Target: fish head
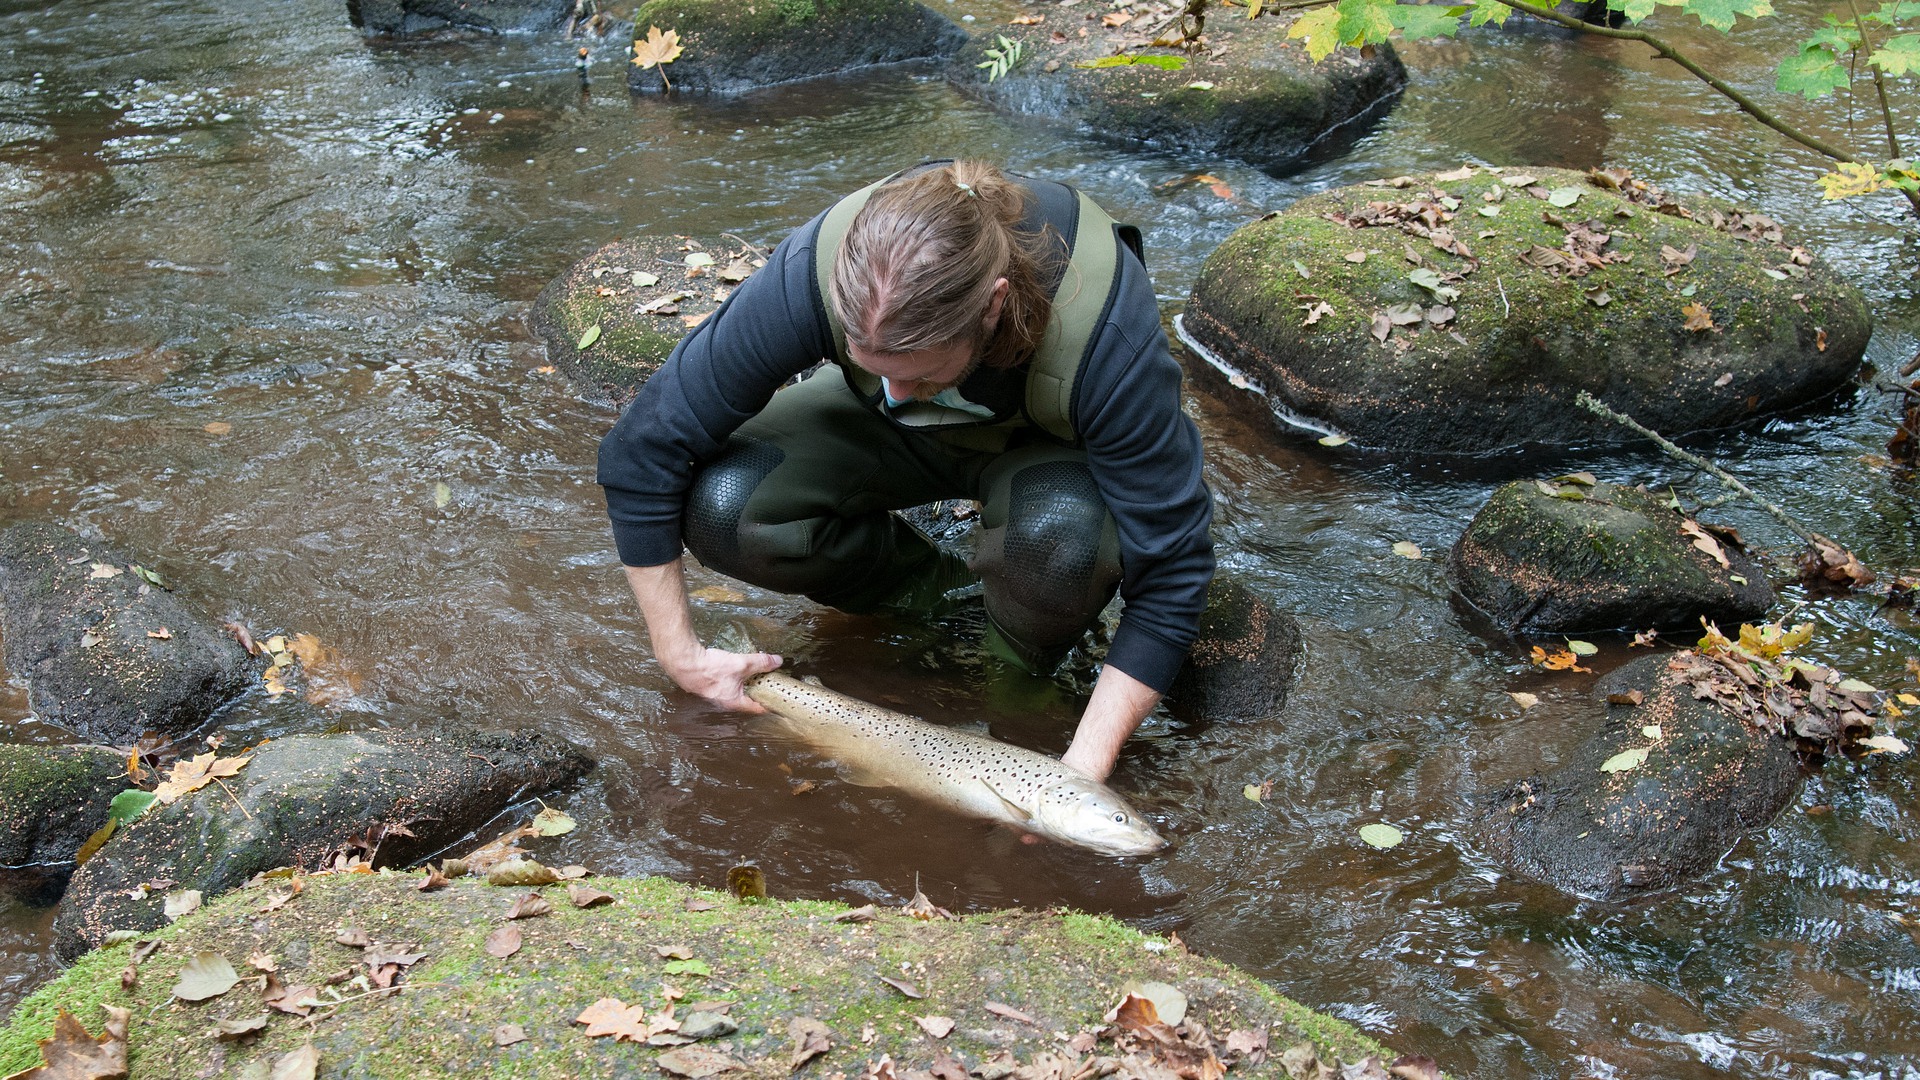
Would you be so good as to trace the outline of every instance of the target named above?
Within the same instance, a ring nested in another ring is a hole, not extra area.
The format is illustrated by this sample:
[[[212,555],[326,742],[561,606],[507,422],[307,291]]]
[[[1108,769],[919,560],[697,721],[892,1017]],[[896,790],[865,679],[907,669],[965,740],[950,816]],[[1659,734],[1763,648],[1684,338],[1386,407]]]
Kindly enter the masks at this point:
[[[1029,828],[1052,839],[1116,856],[1149,854],[1164,849],[1168,845],[1147,820],[1112,789],[1089,778],[1075,777],[1048,784],[1038,792]]]

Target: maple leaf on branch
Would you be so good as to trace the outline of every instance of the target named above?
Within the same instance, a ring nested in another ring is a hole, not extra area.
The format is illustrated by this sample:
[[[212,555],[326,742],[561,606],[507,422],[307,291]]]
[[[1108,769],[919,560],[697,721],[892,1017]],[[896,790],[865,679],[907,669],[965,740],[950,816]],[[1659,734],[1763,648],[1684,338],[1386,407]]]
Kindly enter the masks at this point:
[[[671,91],[671,84],[665,73],[665,65],[679,57],[683,51],[676,30],[661,31],[657,26],[650,25],[646,39],[636,38],[633,44],[633,64],[643,70],[658,66],[666,89]]]

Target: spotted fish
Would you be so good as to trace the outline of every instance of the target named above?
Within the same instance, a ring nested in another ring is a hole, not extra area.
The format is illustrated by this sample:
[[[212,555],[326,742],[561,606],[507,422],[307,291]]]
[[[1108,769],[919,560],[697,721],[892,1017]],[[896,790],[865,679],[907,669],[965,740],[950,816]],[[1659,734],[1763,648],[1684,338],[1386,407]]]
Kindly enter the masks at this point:
[[[846,768],[856,782],[893,787],[960,813],[1008,824],[1037,835],[1111,855],[1140,855],[1162,850],[1167,843],[1118,793],[1048,756],[974,734],[948,729],[829,690],[816,682],[772,671],[747,680],[746,694],[773,714],[774,724]]]

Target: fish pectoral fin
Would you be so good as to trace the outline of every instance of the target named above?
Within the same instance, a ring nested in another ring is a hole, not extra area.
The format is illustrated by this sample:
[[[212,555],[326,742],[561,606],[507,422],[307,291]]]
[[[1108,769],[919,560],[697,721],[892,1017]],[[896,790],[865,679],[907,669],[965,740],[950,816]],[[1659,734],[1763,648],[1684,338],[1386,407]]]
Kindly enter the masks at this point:
[[[1020,821],[1032,821],[1032,815],[1028,810],[1016,802],[1008,798],[990,781],[982,778],[978,781],[991,793],[1003,803]]]

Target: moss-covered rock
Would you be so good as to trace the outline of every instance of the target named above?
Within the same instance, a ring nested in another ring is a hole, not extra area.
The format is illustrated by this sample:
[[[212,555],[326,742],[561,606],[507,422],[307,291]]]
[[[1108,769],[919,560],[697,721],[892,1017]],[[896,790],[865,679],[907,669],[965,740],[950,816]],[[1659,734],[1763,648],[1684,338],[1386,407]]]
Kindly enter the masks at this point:
[[[108,747],[0,745],[0,868],[70,861],[90,836],[106,824],[111,798],[127,787],[127,756]]]
[[[1167,696],[1178,710],[1209,722],[1248,722],[1272,719],[1283,709],[1296,672],[1301,641],[1298,623],[1229,571],[1219,571],[1211,583],[1198,638]]]
[[[466,879],[434,892],[415,891],[419,878],[386,874],[307,877],[300,895],[273,911],[262,911],[265,889],[238,891],[152,935],[162,947],[138,965],[134,988],[123,990],[120,975],[132,960],[126,944],[98,950],[18,1005],[0,1036],[0,1070],[22,1069],[40,1060],[35,1045],[64,1008],[98,1031],[101,1003],[132,1010],[129,1044],[131,1074],[145,1079],[241,1074],[250,1062],[277,1059],[313,1039],[323,1076],[414,1077],[425,1074],[566,1078],[652,1075],[671,1048],[587,1036],[575,1018],[602,997],[659,1014],[676,987],[681,1021],[703,1000],[725,1001],[738,1033],[700,1045],[740,1063],[739,1076],[785,1078],[793,1071],[791,1020],[809,1016],[823,1024],[831,1047],[803,1075],[855,1075],[887,1054],[903,1078],[948,1056],[975,1070],[1004,1051],[1024,1065],[1047,1053],[1091,1065],[1093,1056],[1116,1053],[1108,1040],[1083,1056],[1055,1033],[1096,1029],[1128,981],[1162,981],[1186,993],[1189,1024],[1203,1024],[1218,1048],[1232,1031],[1265,1033],[1272,1049],[1261,1060],[1236,1063],[1232,1076],[1285,1077],[1281,1052],[1306,1041],[1328,1062],[1392,1055],[1356,1029],[1283,998],[1242,972],[1096,916],[1014,910],[928,922],[888,909],[866,921],[844,920],[845,906],[818,902],[737,903],[730,897],[661,880],[593,879],[614,902],[578,910],[560,886],[545,889],[553,914],[513,922],[522,935],[520,951],[496,960],[484,945],[525,890],[491,888]],[[199,1005],[169,1000],[182,967],[199,952],[215,952],[243,973],[254,954],[270,956],[284,985],[315,987],[316,999],[346,999],[303,1020],[267,1011],[253,979]],[[365,994],[366,952],[335,942],[345,928],[358,928],[375,942],[426,954],[408,968],[394,996]],[[253,1042],[224,1042],[208,1037],[217,1020],[272,1017]],[[955,1027],[944,1039],[931,1038],[915,1021],[922,1016],[949,1016]],[[525,1040],[498,1047],[495,1030],[518,1024]],[[1032,1022],[988,1011],[989,1002],[1022,1011]],[[905,983],[919,998],[910,998],[880,977]]]
[[[145,575],[154,571],[111,547],[46,523],[25,523],[0,532],[0,643],[7,669],[28,682],[30,702],[37,715],[94,741],[127,745],[150,729],[175,737],[191,731],[249,686],[260,665],[209,617]]]
[[[1520,443],[1617,442],[1636,437],[1574,403],[1583,389],[1668,435],[1723,426],[1809,403],[1847,383],[1859,365],[1871,328],[1863,296],[1811,253],[1786,241],[1777,222],[1697,198],[1676,199],[1620,173],[1515,168],[1498,173],[1477,169],[1342,188],[1313,196],[1238,230],[1204,264],[1182,320],[1184,334],[1259,389],[1261,407],[1330,425],[1364,445],[1398,450],[1477,452]]]
[[[451,27],[495,32],[544,30],[557,26],[574,11],[574,0],[346,0],[350,23],[372,34],[404,35],[434,31]]]
[[[532,311],[532,327],[544,344],[549,358],[588,397],[622,406],[659,367],[686,333],[720,306],[733,287],[765,262],[762,256],[732,241],[663,237],[613,242],[572,265],[540,292]]]
[[[209,898],[241,885],[255,874],[283,866],[317,868],[332,854],[376,828],[378,864],[400,866],[439,850],[474,832],[517,801],[557,787],[583,775],[592,763],[569,745],[537,734],[493,734],[453,725],[415,724],[399,729],[277,739],[258,748],[237,774],[165,806],[156,806],[118,831],[100,853],[75,873],[55,921],[56,951],[69,958],[100,944],[113,930],[150,930],[164,924],[163,893],[192,889]],[[377,837],[378,826],[404,826],[407,832]]]
[[[1701,618],[1734,624],[1759,617],[1776,599],[1762,567],[1745,552],[1734,532],[1702,526],[1647,490],[1611,485],[1519,480],[1499,488],[1470,523],[1449,554],[1449,569],[1459,593],[1507,632],[1562,633],[1593,630],[1697,627]]]
[[[1623,703],[1608,705],[1604,728],[1575,749],[1562,768],[1546,776],[1533,776],[1480,797],[1479,835],[1494,858],[1516,873],[1576,895],[1611,901],[1677,887],[1706,873],[1748,832],[1765,827],[1797,792],[1801,772],[1792,743],[1780,736],[1757,730],[1713,702],[1699,701],[1668,655],[1641,658],[1601,679],[1595,693]],[[1644,763],[1613,771],[1600,768],[1621,754],[1647,747]],[[1624,703],[1635,690],[1642,703]]]
[[[635,39],[644,38],[651,27],[675,31],[684,50],[666,69],[629,66],[628,85],[637,92],[660,92],[670,80],[673,89],[731,94],[775,84],[837,74],[865,67],[949,56],[967,42],[966,32],[945,16],[911,0],[651,0],[634,12]]]
[[[975,38],[949,65],[950,78],[963,89],[995,107],[1016,114],[1063,121],[1100,136],[1194,153],[1234,156],[1268,168],[1282,168],[1332,138],[1354,138],[1389,109],[1406,83],[1406,71],[1390,46],[1375,46],[1367,57],[1345,47],[1316,65],[1299,42],[1286,41],[1296,14],[1289,12],[1252,20],[1223,8],[1205,26],[1208,47],[1192,56],[1173,48],[1149,46],[1157,20],[1139,3],[1132,19],[1117,28],[1103,23],[1110,7],[1049,8],[1042,23],[1001,27]],[[999,50],[999,35],[1017,43],[1020,57],[1010,70],[989,82],[987,49]],[[1119,49],[1149,61],[1096,69],[1076,66],[1114,56]],[[1154,63],[1185,63],[1173,70]]]

